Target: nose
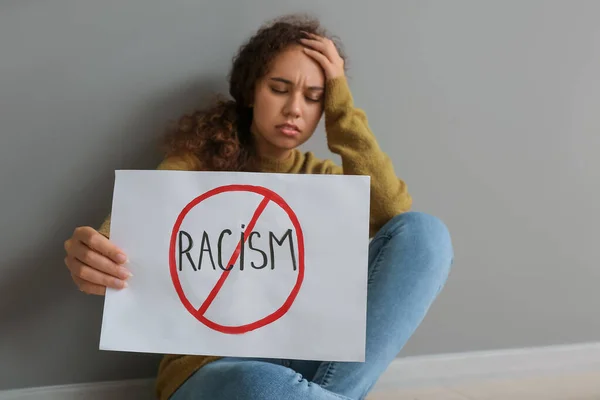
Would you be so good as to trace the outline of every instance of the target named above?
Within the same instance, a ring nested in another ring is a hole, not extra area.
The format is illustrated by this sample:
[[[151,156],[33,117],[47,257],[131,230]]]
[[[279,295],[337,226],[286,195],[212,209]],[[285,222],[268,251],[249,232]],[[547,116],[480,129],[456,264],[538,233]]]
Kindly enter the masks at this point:
[[[294,94],[289,97],[285,107],[284,112],[285,116],[295,119],[299,118],[301,115],[301,100],[299,94]]]

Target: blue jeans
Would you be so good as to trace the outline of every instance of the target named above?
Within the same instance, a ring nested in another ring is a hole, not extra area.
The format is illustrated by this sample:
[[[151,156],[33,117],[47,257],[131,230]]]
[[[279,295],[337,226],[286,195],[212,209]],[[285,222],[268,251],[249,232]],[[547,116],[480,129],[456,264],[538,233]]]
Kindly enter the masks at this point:
[[[447,227],[438,219],[423,213],[409,212],[397,216],[390,221],[375,235],[369,247],[366,355],[365,362],[328,362],[273,359],[238,358],[226,357],[204,366],[188,379],[172,396],[172,400],[196,399],[205,400],[308,400],[363,399],[396,356],[419,325],[445,283],[453,261],[453,250]]]

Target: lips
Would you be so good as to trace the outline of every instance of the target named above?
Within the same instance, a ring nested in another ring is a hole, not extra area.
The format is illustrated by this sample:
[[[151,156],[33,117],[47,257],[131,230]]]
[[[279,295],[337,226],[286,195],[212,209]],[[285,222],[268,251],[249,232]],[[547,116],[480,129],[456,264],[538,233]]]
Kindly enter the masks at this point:
[[[297,136],[300,132],[299,128],[295,125],[286,123],[287,124],[281,124],[276,126],[277,129],[283,134],[290,137]]]

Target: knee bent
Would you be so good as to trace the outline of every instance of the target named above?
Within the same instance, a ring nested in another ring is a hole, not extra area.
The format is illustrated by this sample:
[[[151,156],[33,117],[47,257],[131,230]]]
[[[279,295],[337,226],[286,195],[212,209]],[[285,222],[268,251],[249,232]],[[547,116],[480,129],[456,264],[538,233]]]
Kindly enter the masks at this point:
[[[400,240],[408,240],[424,252],[423,256],[439,258],[443,259],[450,267],[454,257],[453,247],[450,233],[445,223],[438,217],[428,214],[420,212],[408,212],[397,215],[382,228],[381,233],[389,237],[396,238]]]
[[[301,375],[290,369],[279,365],[256,361],[245,361],[241,362],[222,363],[220,367],[215,371],[217,376],[204,376],[207,387],[214,384],[220,387],[211,390],[212,399],[229,399],[233,398],[241,400],[268,399],[277,399],[285,397],[285,391],[292,389],[293,386],[303,384],[308,385],[308,383]],[[219,393],[216,397],[214,393]]]

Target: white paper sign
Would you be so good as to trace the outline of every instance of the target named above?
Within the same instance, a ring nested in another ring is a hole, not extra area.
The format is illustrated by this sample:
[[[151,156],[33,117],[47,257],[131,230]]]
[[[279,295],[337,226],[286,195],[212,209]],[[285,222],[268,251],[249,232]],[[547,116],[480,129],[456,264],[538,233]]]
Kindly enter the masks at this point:
[[[365,361],[366,312],[370,179],[364,176],[307,175],[251,173],[165,171],[127,171],[116,171],[111,224],[111,240],[123,249],[131,260],[128,267],[133,274],[124,290],[107,290],[99,349],[136,352],[345,361]]]

